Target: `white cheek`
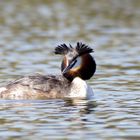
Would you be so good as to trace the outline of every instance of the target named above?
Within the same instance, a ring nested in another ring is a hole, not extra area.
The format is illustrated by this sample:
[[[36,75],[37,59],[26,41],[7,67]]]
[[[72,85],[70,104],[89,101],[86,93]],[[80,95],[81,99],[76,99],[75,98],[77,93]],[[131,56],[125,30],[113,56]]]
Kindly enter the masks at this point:
[[[81,61],[82,61],[80,56],[79,58],[78,56],[77,61],[73,67],[74,68],[79,67],[81,65]]]
[[[69,64],[69,61],[67,59],[66,62],[66,68]]]

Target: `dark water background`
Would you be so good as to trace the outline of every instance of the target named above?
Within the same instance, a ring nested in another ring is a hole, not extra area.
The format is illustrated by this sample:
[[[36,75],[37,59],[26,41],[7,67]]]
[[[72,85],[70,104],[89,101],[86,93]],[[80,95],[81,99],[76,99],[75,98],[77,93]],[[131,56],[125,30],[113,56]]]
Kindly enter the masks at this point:
[[[60,74],[60,63],[61,57],[53,54],[54,47],[61,43],[70,43],[74,45],[78,40],[88,44],[93,47],[95,51],[94,54],[97,64],[97,70],[95,75],[92,79],[88,81],[95,93],[95,97],[94,101],[90,102],[83,100],[76,101],[58,100],[48,100],[22,101],[0,100],[0,140],[29,139],[70,139],[72,140],[77,139],[82,140],[86,139],[109,140],[140,140],[140,0],[101,0],[97,1],[93,0],[73,0],[67,1],[61,0],[57,1],[51,0],[29,0],[20,1],[18,0],[1,0],[0,3],[0,83],[1,85],[6,82],[14,79],[20,75],[24,75],[36,72]]]

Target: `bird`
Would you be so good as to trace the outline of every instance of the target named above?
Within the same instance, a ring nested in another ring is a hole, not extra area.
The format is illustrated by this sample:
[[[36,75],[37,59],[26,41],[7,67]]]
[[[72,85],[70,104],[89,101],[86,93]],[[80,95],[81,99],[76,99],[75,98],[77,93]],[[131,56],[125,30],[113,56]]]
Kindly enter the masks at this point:
[[[93,98],[94,94],[92,89],[86,82],[86,80],[88,80],[95,74],[96,68],[96,63],[94,57],[90,53],[94,52],[92,48],[85,44],[81,42],[77,42],[74,48],[71,44],[67,45],[65,43],[59,45],[55,47],[54,52],[55,54],[62,55],[63,59],[61,63],[61,74],[59,75],[51,75],[53,74],[48,75],[37,73],[29,75],[22,76],[15,80],[9,82],[3,86],[0,87],[0,98],[3,99],[20,99],[24,100],[41,99],[61,99],[68,98],[72,99],[74,98],[85,99],[89,99]]]

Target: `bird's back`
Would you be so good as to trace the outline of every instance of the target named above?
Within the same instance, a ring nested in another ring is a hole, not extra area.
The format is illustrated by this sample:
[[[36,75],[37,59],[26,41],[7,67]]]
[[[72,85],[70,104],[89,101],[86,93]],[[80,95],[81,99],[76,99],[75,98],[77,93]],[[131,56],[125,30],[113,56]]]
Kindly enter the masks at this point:
[[[56,98],[61,98],[65,97],[68,92],[70,87],[70,83],[67,79],[62,76],[48,75],[47,76],[39,74],[33,74],[35,75],[25,76],[20,78],[7,84],[6,86],[0,88],[0,98],[7,99],[39,99]]]

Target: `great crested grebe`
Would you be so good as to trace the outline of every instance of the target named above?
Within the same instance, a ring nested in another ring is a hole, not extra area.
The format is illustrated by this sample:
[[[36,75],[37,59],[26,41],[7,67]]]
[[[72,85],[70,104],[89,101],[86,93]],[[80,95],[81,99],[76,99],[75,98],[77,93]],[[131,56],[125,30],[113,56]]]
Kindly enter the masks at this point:
[[[57,54],[64,55],[64,57],[61,65],[61,69],[62,75],[46,75],[36,74],[28,76],[24,76],[14,81],[10,82],[6,85],[4,87],[0,87],[0,98],[5,99],[40,99],[61,98],[84,98],[89,99],[93,96],[93,92],[92,90],[87,84],[84,80],[87,80],[91,78],[95,72],[96,68],[96,64],[94,58],[89,54],[94,51],[93,50],[93,49],[82,43],[78,42],[75,48],[74,49],[71,45],[67,46],[66,44],[62,44],[56,47],[54,52]]]

